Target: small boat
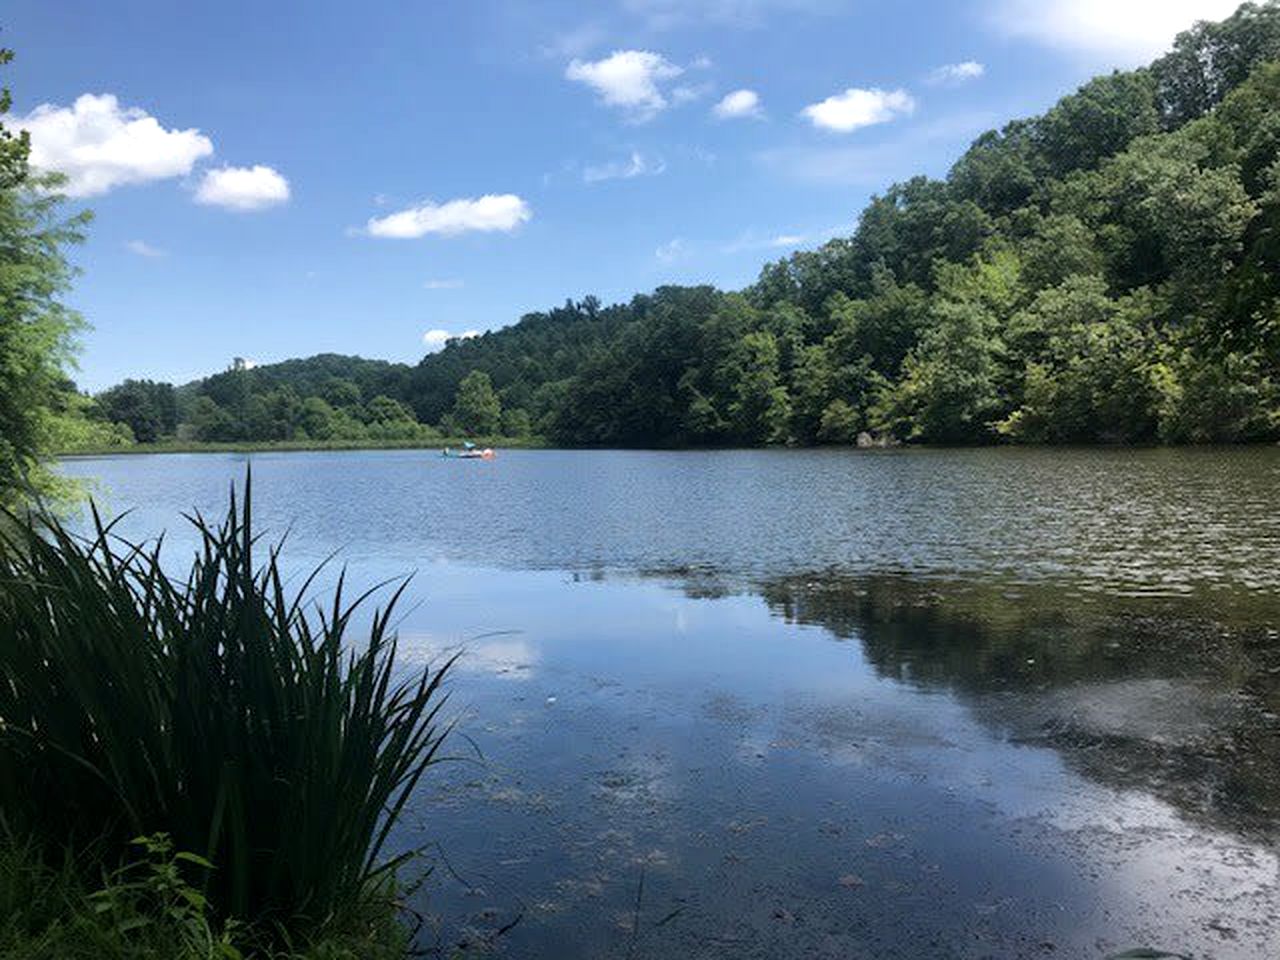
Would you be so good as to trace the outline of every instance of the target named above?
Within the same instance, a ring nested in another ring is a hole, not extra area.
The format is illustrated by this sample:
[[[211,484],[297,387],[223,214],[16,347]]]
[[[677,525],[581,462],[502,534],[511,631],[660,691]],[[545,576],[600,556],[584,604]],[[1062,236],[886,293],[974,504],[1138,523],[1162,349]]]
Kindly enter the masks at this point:
[[[462,449],[458,450],[448,447],[442,448],[441,457],[455,459],[476,459],[491,460],[496,456],[495,451],[491,448],[478,449],[473,443],[465,442]]]

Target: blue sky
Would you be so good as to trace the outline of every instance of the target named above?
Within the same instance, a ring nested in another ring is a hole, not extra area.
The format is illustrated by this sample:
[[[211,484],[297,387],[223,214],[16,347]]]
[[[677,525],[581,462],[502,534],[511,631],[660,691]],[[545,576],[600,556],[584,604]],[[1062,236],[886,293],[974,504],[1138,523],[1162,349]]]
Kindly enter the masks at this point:
[[[72,172],[73,203],[96,212],[88,242],[74,254],[83,271],[69,300],[89,321],[78,382],[96,390],[129,375],[183,381],[224,368],[237,355],[264,362],[331,351],[415,362],[445,336],[504,326],[526,313],[591,293],[610,303],[667,282],[746,285],[764,262],[850,229],[869,195],[916,173],[942,174],[974,136],[1011,118],[1038,112],[1096,72],[1146,61],[1195,19],[1228,15],[1232,0],[603,0],[593,3],[543,2],[188,3],[7,0],[0,41],[19,55],[5,78],[16,100],[6,124],[31,128],[36,159]]]

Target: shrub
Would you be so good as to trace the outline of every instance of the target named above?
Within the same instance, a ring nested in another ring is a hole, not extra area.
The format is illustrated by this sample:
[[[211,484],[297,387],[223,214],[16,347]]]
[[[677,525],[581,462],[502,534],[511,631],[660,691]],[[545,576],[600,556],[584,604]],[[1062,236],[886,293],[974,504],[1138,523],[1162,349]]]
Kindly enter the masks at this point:
[[[385,905],[372,898],[355,904],[320,927],[308,930],[303,943],[265,944],[256,930],[234,920],[216,921],[197,885],[210,868],[201,858],[175,851],[164,834],[134,839],[129,861],[114,871],[103,871],[85,855],[50,860],[32,843],[0,835],[0,955],[7,960],[298,960],[401,960],[408,955],[408,931]]]
[[[323,921],[379,887],[401,858],[381,860],[387,833],[423,773],[436,761],[449,727],[440,720],[448,662],[408,678],[396,673],[396,639],[387,626],[402,584],[384,610],[373,610],[366,637],[351,645],[352,619],[369,595],[346,601],[341,578],[324,609],[305,600],[318,570],[294,593],[285,590],[278,546],[258,565],[248,480],[241,506],[233,492],[225,519],[215,525],[191,516],[201,544],[184,579],[172,580],[161,566],[161,543],[128,544],[93,510],[92,533],[79,538],[50,515],[10,516],[0,526],[0,811],[15,835],[33,837],[51,852],[90,842],[123,860],[131,838],[164,833],[180,849],[217,865],[201,881],[214,916],[274,922],[283,930]]]

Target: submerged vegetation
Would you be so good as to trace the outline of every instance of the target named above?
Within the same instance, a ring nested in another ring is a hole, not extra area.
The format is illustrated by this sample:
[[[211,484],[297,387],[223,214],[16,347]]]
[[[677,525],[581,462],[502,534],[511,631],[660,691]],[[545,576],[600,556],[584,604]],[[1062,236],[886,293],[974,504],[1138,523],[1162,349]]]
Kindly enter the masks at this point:
[[[325,937],[382,936],[396,914],[394,872],[407,855],[384,859],[384,843],[409,794],[437,757],[448,727],[440,720],[447,663],[410,678],[397,672],[395,639],[388,628],[398,590],[385,608],[365,614],[366,595],[347,601],[340,577],[330,602],[310,608],[306,594],[320,571],[288,591],[277,548],[259,564],[247,487],[219,524],[192,518],[202,545],[185,579],[173,580],[161,557],[162,545],[126,543],[95,515],[94,533],[82,540],[51,517],[8,515],[0,534],[0,632],[7,640],[0,666],[0,808],[4,829],[0,896],[22,904],[24,885],[53,883],[62,899],[88,896],[105,874],[108,899],[131,889],[124,913],[143,913],[139,936],[173,917],[149,888],[122,884],[120,865],[143,859],[143,870],[174,884],[175,905],[233,942],[283,947]],[[73,910],[4,934],[12,938],[55,936]],[[149,837],[144,858],[130,850],[138,837]],[[135,927],[128,916],[114,926],[121,935]],[[359,616],[369,625],[357,638],[352,622]]]
[[[481,336],[453,341],[414,367],[332,355],[222,373],[183,387],[129,381],[91,400],[101,423],[125,423],[139,441],[169,435],[204,441],[367,440],[432,436],[432,431],[541,436],[561,444],[642,446],[854,443],[861,433],[884,442],[1170,443],[1247,442],[1280,437],[1280,2],[1247,3],[1222,23],[1202,23],[1179,37],[1173,50],[1145,68],[1097,77],[1041,115],[981,135],[941,181],[918,176],[891,187],[862,210],[855,233],[764,267],[755,285],[731,294],[708,287],[666,287],[607,308],[591,296]]]

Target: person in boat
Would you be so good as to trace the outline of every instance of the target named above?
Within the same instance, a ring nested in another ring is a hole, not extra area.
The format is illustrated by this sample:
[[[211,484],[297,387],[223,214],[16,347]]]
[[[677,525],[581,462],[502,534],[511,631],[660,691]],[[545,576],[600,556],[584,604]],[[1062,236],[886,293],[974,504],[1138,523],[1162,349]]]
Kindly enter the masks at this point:
[[[462,449],[456,450],[449,447],[442,448],[441,455],[448,458],[479,459],[494,459],[495,451],[491,448],[478,449],[474,443],[464,442]]]

